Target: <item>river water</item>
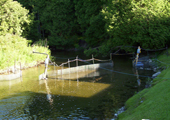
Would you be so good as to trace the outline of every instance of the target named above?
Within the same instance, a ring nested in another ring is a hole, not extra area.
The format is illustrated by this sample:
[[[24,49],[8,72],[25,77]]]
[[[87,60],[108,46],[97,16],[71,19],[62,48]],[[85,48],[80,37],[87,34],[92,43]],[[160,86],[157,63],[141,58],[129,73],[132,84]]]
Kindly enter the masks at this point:
[[[152,71],[136,70],[132,67],[132,61],[129,56],[113,56],[114,67],[99,69],[96,71],[91,71],[81,72],[77,74],[70,74],[69,77],[58,76],[55,71],[61,69],[61,67],[53,66],[49,66],[48,73],[48,80],[38,80],[39,75],[44,72],[44,65],[40,65],[37,67],[27,69],[22,71],[23,75],[22,77],[14,80],[8,81],[0,81],[0,119],[52,119],[98,119],[113,118],[116,111],[123,106],[126,100],[138,92],[145,88],[149,81],[147,77],[139,77],[134,75],[150,76],[154,73]],[[64,62],[68,61],[68,58],[76,57],[77,56],[82,59],[90,59],[90,57],[87,57],[81,53],[63,52],[54,52],[51,54],[57,58],[55,62],[59,65]],[[74,62],[71,66],[75,66]],[[117,71],[122,73],[112,72]],[[80,64],[86,64],[78,62]],[[64,66],[65,69],[68,66]]]

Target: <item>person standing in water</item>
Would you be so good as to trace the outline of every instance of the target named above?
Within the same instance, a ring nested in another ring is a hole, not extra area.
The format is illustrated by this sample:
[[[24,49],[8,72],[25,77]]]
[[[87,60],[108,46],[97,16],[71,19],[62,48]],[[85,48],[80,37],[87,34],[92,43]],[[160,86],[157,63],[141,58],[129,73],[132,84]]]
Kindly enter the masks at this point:
[[[136,58],[136,64],[137,64],[139,56],[140,52],[141,54],[141,50],[140,46],[138,46]]]
[[[137,52],[138,56],[141,52],[141,49],[139,45],[138,47]]]

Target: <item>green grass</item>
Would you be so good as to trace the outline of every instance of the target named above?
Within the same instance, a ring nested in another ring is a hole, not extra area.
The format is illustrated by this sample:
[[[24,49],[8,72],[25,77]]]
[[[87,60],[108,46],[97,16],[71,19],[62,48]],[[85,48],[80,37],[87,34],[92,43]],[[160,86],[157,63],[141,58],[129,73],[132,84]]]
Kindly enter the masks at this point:
[[[127,110],[121,114],[119,115],[119,119],[122,120],[139,120],[143,119],[158,120],[170,120],[170,86],[169,88],[170,82],[170,68],[165,69],[167,70],[162,71],[162,72],[158,77],[153,80],[153,84],[151,88],[148,88],[143,90],[137,94],[136,94],[127,101],[125,105]],[[159,60],[164,62],[168,64],[170,63],[170,56],[167,56],[164,51],[158,58]],[[169,49],[168,51],[170,51]]]
[[[15,35],[8,34],[4,36],[0,36],[0,59],[1,57],[0,64],[0,70],[5,69],[9,66],[9,67],[14,65],[14,63],[15,59],[17,63],[21,62],[23,67],[24,66],[27,67],[32,64],[32,65],[37,63],[37,61],[44,61],[46,57],[46,55],[38,54],[33,54],[33,50],[37,52],[40,52],[50,54],[50,50],[47,48],[42,46],[36,45],[35,45],[32,47],[28,45],[28,41],[26,39],[16,35]]]
[[[162,54],[158,56],[158,60],[163,61],[161,62],[165,62],[165,63],[170,65],[170,49],[167,49],[169,50],[164,50],[166,51],[162,52]]]

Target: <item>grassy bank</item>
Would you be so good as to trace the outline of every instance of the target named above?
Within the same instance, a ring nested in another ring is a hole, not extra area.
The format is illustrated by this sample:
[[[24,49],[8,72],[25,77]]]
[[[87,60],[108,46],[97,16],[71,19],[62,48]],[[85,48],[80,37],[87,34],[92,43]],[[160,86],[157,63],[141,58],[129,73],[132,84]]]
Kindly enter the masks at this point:
[[[16,35],[14,35],[8,34],[4,36],[0,36],[0,59],[1,57],[0,64],[0,71],[1,73],[7,69],[8,67],[13,66],[14,66],[14,62],[15,60],[17,65],[20,61],[22,65],[22,67],[27,67],[32,66],[37,64],[37,61],[44,61],[46,57],[46,55],[38,54],[33,54],[33,51],[39,52],[46,53],[50,54],[50,50],[48,48],[36,45],[32,46],[32,47],[28,45],[28,40],[26,40],[26,39]]]
[[[170,86],[169,88],[170,82],[170,67],[168,68],[169,65],[167,64],[170,64],[170,57],[166,52],[168,51],[164,51],[159,57],[158,55],[158,60],[162,61],[167,67],[167,69],[162,71],[162,73],[160,74],[153,80],[152,87],[143,90],[137,94],[136,94],[127,101],[125,105],[127,110],[121,114],[119,115],[119,119],[122,120],[139,120],[143,119],[158,120],[170,120]],[[170,52],[170,48],[169,50],[169,54]]]

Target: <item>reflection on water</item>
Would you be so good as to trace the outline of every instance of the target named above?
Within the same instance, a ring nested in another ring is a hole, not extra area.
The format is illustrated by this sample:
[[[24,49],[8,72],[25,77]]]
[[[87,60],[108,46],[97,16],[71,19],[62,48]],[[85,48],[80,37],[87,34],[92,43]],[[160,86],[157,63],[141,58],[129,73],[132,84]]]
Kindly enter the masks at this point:
[[[139,87],[141,84],[141,80],[139,78],[138,70],[136,69],[137,81]]]
[[[47,99],[49,102],[52,107],[53,101],[52,96],[49,88],[47,84],[47,81],[46,80],[42,80],[44,81],[47,93]]]
[[[57,118],[78,119],[78,118],[85,119],[90,119],[96,118],[100,119],[107,118],[113,118],[115,111],[123,106],[125,101],[135,93],[141,90],[145,87],[146,78],[139,78],[138,74],[139,75],[152,75],[147,71],[137,71],[133,69],[131,65],[131,61],[127,59],[118,58],[114,58],[114,65],[113,70],[125,72],[133,74],[137,74],[137,76],[133,76],[125,75],[104,70],[93,71],[89,71],[72,74],[65,75],[61,76],[57,76],[55,73],[58,68],[53,66],[49,67],[49,78],[46,80],[38,80],[38,76],[44,72],[44,65],[26,70],[23,71],[22,79],[18,79],[10,81],[0,81],[0,119],[53,119]],[[140,84],[136,81],[140,79]]]

